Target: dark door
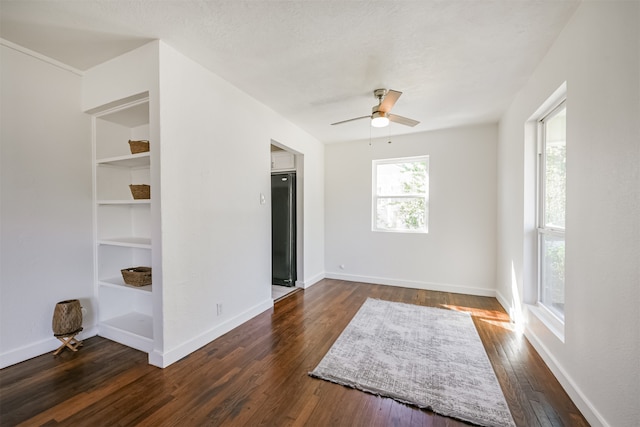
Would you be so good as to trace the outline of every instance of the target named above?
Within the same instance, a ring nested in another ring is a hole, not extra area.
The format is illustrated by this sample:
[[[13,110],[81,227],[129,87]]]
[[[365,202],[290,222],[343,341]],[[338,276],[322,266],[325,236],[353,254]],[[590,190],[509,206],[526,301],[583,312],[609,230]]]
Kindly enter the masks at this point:
[[[272,283],[278,285],[295,286],[296,276],[296,193],[295,172],[272,174],[271,194],[272,202]]]

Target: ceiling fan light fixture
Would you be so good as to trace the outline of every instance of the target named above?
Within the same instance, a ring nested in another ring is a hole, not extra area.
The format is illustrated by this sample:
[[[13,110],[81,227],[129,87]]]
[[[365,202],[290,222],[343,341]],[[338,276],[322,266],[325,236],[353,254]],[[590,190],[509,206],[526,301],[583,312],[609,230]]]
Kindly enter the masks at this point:
[[[388,126],[389,124],[389,120],[386,116],[384,112],[374,112],[372,115],[371,126],[379,128]]]
[[[378,101],[378,104],[373,106],[371,110],[371,115],[367,115],[337,122],[330,124],[333,126],[369,118],[371,122],[372,127],[380,128],[388,126],[390,121],[404,125],[413,127],[421,122],[415,120],[389,113],[402,93],[402,92],[389,89],[374,89],[374,95]]]

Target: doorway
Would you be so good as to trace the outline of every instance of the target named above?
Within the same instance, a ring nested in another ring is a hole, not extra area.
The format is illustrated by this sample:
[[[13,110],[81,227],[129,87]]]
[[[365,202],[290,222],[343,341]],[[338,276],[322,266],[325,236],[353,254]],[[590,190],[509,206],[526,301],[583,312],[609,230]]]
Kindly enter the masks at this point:
[[[276,301],[295,291],[302,289],[299,279],[302,277],[303,264],[302,257],[302,227],[303,205],[302,201],[303,171],[303,155],[292,150],[272,140],[271,149],[271,211],[272,241],[272,299]]]

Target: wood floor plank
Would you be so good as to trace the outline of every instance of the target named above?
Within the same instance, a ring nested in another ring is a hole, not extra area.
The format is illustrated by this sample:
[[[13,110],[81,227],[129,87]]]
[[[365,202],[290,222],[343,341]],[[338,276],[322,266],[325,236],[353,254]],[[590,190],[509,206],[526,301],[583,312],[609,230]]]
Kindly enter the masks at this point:
[[[147,355],[100,337],[89,338],[77,353],[64,352],[56,358],[49,354],[0,370],[0,426],[42,426],[46,425],[173,426],[197,425],[228,426],[399,426],[460,427],[468,424],[391,400],[310,377],[307,373],[314,369],[368,297],[461,311],[470,313],[518,426],[589,426],[586,421],[530,344],[514,328],[505,312],[495,298],[483,297],[326,279],[308,289],[282,298],[274,307],[165,369],[159,369],[147,364]]]

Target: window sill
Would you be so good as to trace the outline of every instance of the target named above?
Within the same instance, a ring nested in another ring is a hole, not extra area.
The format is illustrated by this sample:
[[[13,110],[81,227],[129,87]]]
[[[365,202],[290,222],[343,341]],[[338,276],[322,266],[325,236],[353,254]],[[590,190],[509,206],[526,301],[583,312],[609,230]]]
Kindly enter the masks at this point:
[[[379,229],[373,228],[372,231],[375,232],[387,233],[408,234],[428,234],[428,230],[408,230],[386,229]]]
[[[536,317],[539,321],[543,323],[548,330],[552,333],[563,343],[565,342],[564,322],[562,321],[552,314],[545,308],[538,305],[527,305],[528,312],[532,315]]]

